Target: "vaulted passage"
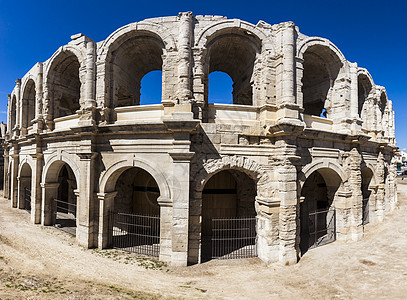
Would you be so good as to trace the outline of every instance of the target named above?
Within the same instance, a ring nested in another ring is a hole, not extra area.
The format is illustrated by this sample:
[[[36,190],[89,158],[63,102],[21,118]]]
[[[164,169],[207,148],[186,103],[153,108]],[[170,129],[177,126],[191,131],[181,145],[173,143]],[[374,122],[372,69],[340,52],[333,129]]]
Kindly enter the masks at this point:
[[[49,78],[51,97],[53,101],[54,109],[54,117],[61,117],[74,114],[79,110],[80,106],[81,82],[79,76],[79,71],[80,65],[78,59],[73,53],[67,51],[61,53],[54,63],[54,66],[50,74]]]
[[[254,204],[256,193],[256,186],[253,180],[243,173],[239,171],[231,170],[225,170],[216,174],[208,180],[202,193],[202,222],[201,245],[201,261],[205,261],[215,258],[235,258],[256,256],[256,225]]]
[[[231,78],[233,82],[233,92],[233,104],[253,105],[253,76],[256,54],[260,52],[260,48],[256,40],[248,34],[238,30],[234,30],[233,32],[226,32],[215,37],[208,43],[208,75],[213,72],[219,71],[228,74]],[[209,85],[214,84],[210,80]],[[214,102],[211,98],[209,102]]]
[[[303,87],[302,85],[304,113],[306,114],[326,117],[330,117],[331,103],[326,103],[333,101],[333,95],[335,92],[334,86],[340,69],[342,64],[337,56],[327,47],[319,45],[315,45],[308,48],[304,54],[304,61],[303,65],[304,69],[302,81]]]
[[[113,95],[113,103],[114,107],[130,106],[144,104],[156,104],[161,103],[161,93],[157,99],[150,99],[144,103],[140,102],[141,91],[147,95],[152,94],[157,97],[157,90],[161,90],[162,80],[159,81],[159,86],[146,85],[145,89],[141,90],[141,83],[144,76],[153,71],[162,71],[163,60],[162,58],[164,46],[163,42],[158,37],[147,35],[139,35],[129,38],[121,44],[112,56],[111,69],[114,82]]]
[[[364,167],[361,172],[362,180],[362,194],[363,198],[362,207],[362,224],[364,225],[370,222],[369,218],[370,212],[370,211],[373,207],[374,203],[370,200],[372,195],[372,190],[370,186],[372,182],[373,177],[373,173],[370,168]]]
[[[20,174],[18,181],[19,194],[19,208],[22,208],[29,212],[31,211],[31,190],[32,176],[32,172],[31,168],[28,163],[24,163],[24,164],[21,169]]]
[[[307,178],[301,191],[302,201],[300,205],[300,250],[302,255],[310,249],[335,241],[336,237],[336,229],[335,210],[332,204],[334,199],[334,196],[340,185],[340,178],[335,172],[329,169],[323,169],[315,171]]]
[[[118,248],[123,250],[151,256],[159,256],[160,242],[160,208],[157,200],[160,194],[158,186],[155,180],[149,173],[142,169],[134,167],[126,170],[120,175],[116,183],[116,195],[112,212],[112,244],[114,248]]]

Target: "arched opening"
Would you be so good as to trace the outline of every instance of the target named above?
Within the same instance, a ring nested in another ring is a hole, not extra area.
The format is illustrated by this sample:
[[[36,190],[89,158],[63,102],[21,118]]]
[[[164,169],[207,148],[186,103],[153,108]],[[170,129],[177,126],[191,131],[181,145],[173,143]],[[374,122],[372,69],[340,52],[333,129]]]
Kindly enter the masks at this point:
[[[304,113],[306,114],[331,118],[333,94],[335,91],[335,83],[342,65],[342,64],[336,54],[328,47],[321,45],[311,45],[305,52],[303,56],[304,60],[303,65],[304,70],[303,72],[302,85],[303,101]]]
[[[207,45],[208,53],[207,59],[208,69],[207,76],[213,72],[217,71],[226,73],[233,80],[232,91],[233,104],[253,105],[253,87],[254,79],[253,79],[256,56],[260,52],[261,44],[255,36],[239,29],[229,29],[227,33],[223,32],[212,38]],[[216,85],[207,78],[208,85]],[[206,96],[208,102],[208,86],[206,88]]]
[[[371,204],[370,198],[371,200],[372,191],[370,187],[373,177],[373,173],[371,169],[367,167],[365,167],[361,170],[362,182],[362,225],[368,224],[369,222],[370,208]]]
[[[241,171],[233,170],[223,170],[211,177],[206,183],[202,192],[202,216],[201,239],[201,261],[204,262],[214,258],[240,258],[257,256],[256,243],[256,214],[254,205],[256,194],[256,184],[250,177]]]
[[[148,73],[143,77],[141,81],[140,100],[140,105],[161,104],[162,88],[162,71],[156,70],[157,71],[152,71]]]
[[[135,253],[158,257],[160,250],[160,207],[157,200],[160,195],[160,191],[154,178],[147,172],[141,168],[133,167],[121,172],[123,173],[118,177],[115,187],[116,194],[112,209],[112,222],[111,226],[112,230],[111,243],[113,247]]]
[[[368,107],[366,101],[372,89],[372,85],[368,77],[364,74],[360,74],[358,77],[358,114],[362,119],[364,122],[367,118],[368,110]]]
[[[17,112],[16,103],[16,97],[17,96],[13,95],[11,103],[10,114],[10,126],[9,128],[10,132],[15,128],[16,124],[16,116]]]
[[[32,121],[35,117],[35,102],[36,92],[35,85],[34,81],[31,79],[29,80],[28,80],[23,93],[22,110],[22,129],[25,130],[30,126]]]
[[[308,250],[335,241],[336,237],[336,228],[335,209],[333,205],[335,195],[341,184],[341,180],[338,174],[332,170],[327,168],[323,168],[313,172],[306,180],[301,190],[300,213],[300,247],[301,255],[305,254]]]
[[[233,104],[233,81],[230,76],[226,73],[218,71],[215,71],[209,74],[209,84],[208,99],[208,103],[214,103]]]
[[[75,176],[71,168],[65,163],[61,168],[58,175],[58,182],[57,197],[54,201],[54,223],[56,227],[61,229],[75,236],[77,226],[76,222],[77,214],[77,184]]]
[[[19,201],[19,208],[24,209],[29,212],[31,212],[31,188],[32,172],[31,168],[28,163],[24,163],[20,171],[20,174],[18,179]]]
[[[76,111],[80,109],[81,83],[79,75],[80,64],[76,55],[69,51],[61,52],[56,60],[48,78],[48,82],[50,83],[51,97],[54,104],[54,118],[56,118],[76,114]]]
[[[111,61],[111,75],[114,81],[113,96],[113,106],[118,107],[138,105],[142,103],[140,98],[141,92],[141,81],[145,75],[153,71],[162,71],[163,59],[163,50],[165,47],[161,39],[155,36],[140,33],[138,35],[128,38],[123,42],[113,51]],[[153,99],[153,103],[161,103],[161,93],[158,99]],[[151,90],[158,90],[158,86],[152,86]],[[162,86],[162,80],[159,80],[159,86]],[[156,91],[153,96],[157,97]],[[155,74],[150,75],[155,77]]]

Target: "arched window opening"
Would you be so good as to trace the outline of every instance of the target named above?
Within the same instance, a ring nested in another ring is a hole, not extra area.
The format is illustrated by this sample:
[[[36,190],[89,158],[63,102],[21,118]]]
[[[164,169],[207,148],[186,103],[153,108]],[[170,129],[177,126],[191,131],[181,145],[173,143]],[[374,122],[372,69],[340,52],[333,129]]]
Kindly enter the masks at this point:
[[[380,97],[379,106],[380,111],[382,115],[382,117],[383,117],[387,104],[387,98],[385,93],[382,93]]]
[[[367,109],[368,109],[366,104],[365,103],[368,97],[370,92],[371,92],[372,86],[367,76],[363,74],[362,74],[358,76],[358,114],[363,120],[366,119]]]
[[[35,117],[35,100],[36,94],[35,85],[34,81],[31,78],[27,83],[24,90],[23,94],[22,109],[22,127],[25,129],[30,126],[32,121]]]
[[[19,195],[19,208],[24,209],[29,212],[31,211],[31,186],[32,172],[31,168],[28,163],[24,163],[24,164],[21,169],[18,183]]]
[[[369,223],[370,206],[374,207],[374,204],[371,204],[370,197],[371,199],[372,190],[370,189],[370,185],[373,178],[373,173],[370,168],[366,167],[364,168],[363,168],[361,172],[362,180],[362,224],[364,225],[368,223]]]
[[[223,72],[229,75],[233,82],[233,88],[232,92],[233,98],[233,104],[253,105],[253,79],[254,67],[256,56],[260,51],[259,44],[252,35],[238,31],[236,32],[220,35],[212,39],[207,46],[208,50],[208,60],[209,70],[208,74],[218,71]]]
[[[329,169],[321,169],[312,173],[306,180],[302,188],[301,193],[302,200],[300,204],[300,247],[301,255],[305,254],[308,250],[335,241],[336,237],[336,231],[335,210],[332,204],[334,199],[334,196],[340,185],[341,181],[338,175],[333,171]]]
[[[136,253],[153,256],[159,256],[160,248],[160,207],[157,200],[160,195],[160,191],[156,182],[152,176],[144,170],[136,167],[133,167],[124,171],[119,177],[116,183],[115,189],[117,193],[114,202],[114,206],[112,214],[112,222],[111,226],[112,230],[111,243],[113,247]]]
[[[17,102],[15,95],[12,98],[10,112],[10,131],[11,131],[15,128],[16,124],[16,113],[17,115],[16,100]]]
[[[140,105],[161,104],[162,92],[162,71],[156,70],[158,71],[152,71],[148,73],[142,78],[141,82],[140,101]]]
[[[330,117],[331,103],[333,99],[332,95],[334,92],[334,84],[342,65],[337,56],[327,47],[320,45],[313,45],[308,48],[304,54],[302,86],[304,113],[306,114],[318,116]],[[322,113],[325,108],[325,112],[323,115]]]
[[[80,64],[76,56],[68,51],[60,54],[58,58],[58,62],[52,71],[50,77],[52,81],[52,95],[54,102],[54,118],[75,114],[80,108],[81,80],[80,82],[79,72]]]
[[[141,81],[145,75],[153,71],[162,71],[163,60],[162,58],[164,46],[163,42],[157,37],[141,35],[131,38],[122,43],[114,52],[112,58],[112,74],[114,85],[113,106],[116,107],[130,106],[144,104],[144,101],[141,101]],[[159,96],[157,91],[160,90],[162,85],[162,78],[157,83],[158,73],[153,73],[145,79],[151,79],[153,83],[150,90],[156,92],[152,93],[153,100],[149,97],[148,92],[143,91],[150,100],[146,100],[146,104],[150,104],[150,101],[154,103],[161,103],[161,91]],[[150,87],[147,82],[145,87]]]
[[[257,255],[256,248],[256,223],[255,218],[256,214],[254,205],[256,194],[256,185],[254,181],[244,173],[236,170],[224,170],[212,176],[205,185],[202,194],[202,216],[201,239],[201,262],[207,261],[213,258],[225,258],[252,257]],[[222,239],[228,235],[228,239]]]
[[[209,74],[209,80],[208,103],[214,103],[233,104],[233,81],[230,76],[226,73],[218,71],[215,71]]]
[[[64,164],[59,172],[58,179],[58,184],[57,199],[54,199],[54,208],[55,218],[54,223],[56,227],[61,229],[75,236],[77,226],[76,222],[77,210],[77,196],[75,192],[77,188],[77,184],[76,179],[72,170],[67,164]]]

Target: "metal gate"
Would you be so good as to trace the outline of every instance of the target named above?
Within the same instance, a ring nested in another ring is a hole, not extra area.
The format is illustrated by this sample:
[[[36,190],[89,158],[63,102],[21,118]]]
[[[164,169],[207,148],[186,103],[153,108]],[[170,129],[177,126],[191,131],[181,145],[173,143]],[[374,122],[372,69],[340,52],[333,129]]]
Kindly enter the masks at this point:
[[[362,215],[363,213],[362,221],[362,225],[365,225],[369,223],[369,198],[364,198],[362,201]]]
[[[54,199],[55,215],[55,227],[56,227],[72,235],[76,235],[76,211],[77,207],[76,203],[73,203],[66,201]]]
[[[308,225],[305,229],[301,225],[301,244],[304,246],[308,246],[307,249],[311,249],[334,242],[336,239],[336,211],[333,209],[322,209],[310,212],[309,213]]]
[[[256,217],[239,217],[237,218],[232,218],[212,219],[210,223],[212,235],[210,238],[211,252],[210,259],[233,259],[242,258],[257,257],[257,249],[256,242],[257,238],[256,229]],[[202,242],[208,242],[208,237],[206,237],[206,241]]]
[[[29,212],[31,212],[31,192],[30,188],[26,187],[24,190],[24,209]]]
[[[119,212],[112,212],[110,213],[112,228],[112,244],[113,248],[144,255],[158,257],[160,250],[160,216],[141,215]]]

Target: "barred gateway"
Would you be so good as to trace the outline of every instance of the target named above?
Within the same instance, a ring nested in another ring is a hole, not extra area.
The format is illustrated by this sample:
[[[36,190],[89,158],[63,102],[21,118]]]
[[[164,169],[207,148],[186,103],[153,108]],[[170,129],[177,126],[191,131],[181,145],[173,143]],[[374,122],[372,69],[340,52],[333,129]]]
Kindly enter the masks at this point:
[[[119,28],[103,41],[97,43],[82,34],[72,35],[72,41],[58,49],[47,61],[38,63],[21,79],[17,80],[8,102],[8,130],[5,146],[5,195],[14,207],[30,210],[32,223],[48,225],[69,221],[79,244],[85,247],[115,247],[151,255],[177,266],[203,262],[208,259],[258,256],[266,262],[296,263],[311,248],[337,239],[357,241],[362,238],[365,223],[381,221],[396,204],[394,113],[384,87],[376,85],[367,70],[347,60],[337,47],[324,38],[304,36],[292,22],[271,25],[261,21],[254,25],[244,21],[217,16],[196,16],[188,12],[175,16],[149,19]],[[215,104],[208,95],[211,72],[225,72],[233,80],[233,104]],[[162,96],[155,104],[145,105],[140,100],[142,78],[152,71],[162,72]]]

